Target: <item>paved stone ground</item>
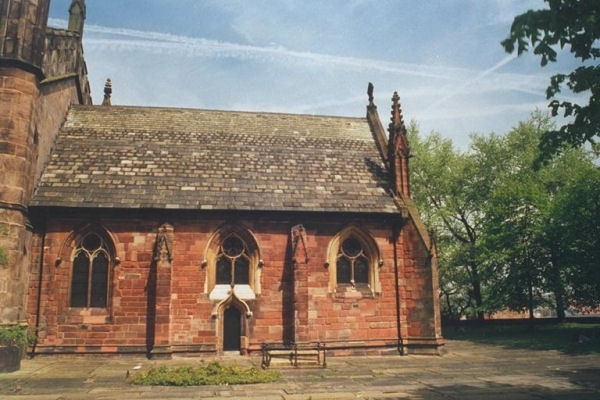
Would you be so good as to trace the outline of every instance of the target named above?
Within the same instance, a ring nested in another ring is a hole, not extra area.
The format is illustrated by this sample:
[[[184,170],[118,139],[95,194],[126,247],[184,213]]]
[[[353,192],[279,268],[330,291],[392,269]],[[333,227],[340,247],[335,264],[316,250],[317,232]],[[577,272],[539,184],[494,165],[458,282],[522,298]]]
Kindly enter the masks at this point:
[[[200,399],[204,398],[251,399],[422,399],[600,399],[600,355],[573,356],[554,351],[536,351],[512,349],[466,342],[448,341],[446,354],[442,357],[421,356],[351,357],[328,358],[328,368],[282,369],[282,380],[276,383],[252,385],[188,387],[143,387],[130,385],[124,380],[127,370],[133,372],[136,365],[145,368],[156,365],[187,365],[202,362],[197,358],[179,358],[169,361],[150,361],[140,357],[112,357],[86,356],[38,357],[32,360],[24,360],[21,371],[0,375],[0,399],[34,399],[38,400],[81,399]],[[259,366],[260,360],[237,357],[220,359],[225,363]]]

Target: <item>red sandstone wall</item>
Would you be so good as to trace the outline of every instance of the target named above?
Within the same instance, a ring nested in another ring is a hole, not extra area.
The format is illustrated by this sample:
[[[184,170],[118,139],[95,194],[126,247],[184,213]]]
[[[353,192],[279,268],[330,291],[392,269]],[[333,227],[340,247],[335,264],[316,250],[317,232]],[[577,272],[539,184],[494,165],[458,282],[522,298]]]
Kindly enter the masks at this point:
[[[435,302],[439,301],[437,287],[437,271],[432,271],[431,264],[431,255],[424,245],[414,224],[408,223],[402,231],[401,236],[402,256],[401,254],[402,274],[401,282],[402,314],[407,320],[403,327],[403,338],[409,339],[435,339],[441,337],[441,332],[439,324],[439,316],[435,317]]]
[[[8,253],[8,268],[0,268],[0,321],[16,322],[22,320],[25,316],[24,304],[27,292],[31,234],[27,228],[27,222],[22,212],[28,204],[36,179],[40,176],[44,165],[48,158],[57,133],[70,104],[79,102],[75,78],[39,86],[34,75],[16,68],[0,68],[0,169],[2,173],[0,181],[0,223],[0,246]]]
[[[280,342],[294,337],[300,341],[327,341],[330,347],[396,346],[397,342],[394,248],[391,239],[391,223],[375,218],[348,221],[340,217],[323,223],[323,217],[273,216],[254,216],[235,220],[248,228],[256,237],[264,263],[261,282],[262,291],[255,301],[248,301],[254,316],[249,321],[249,350],[258,350],[261,342]],[[85,315],[68,307],[71,247],[62,251],[63,261],[58,265],[59,252],[74,228],[86,221],[78,218],[51,218],[46,232],[40,310],[39,351],[145,351],[148,332],[148,281],[159,220],[146,217],[124,219],[112,216],[99,219],[113,236],[120,264],[114,267],[111,302],[108,314]],[[155,317],[155,346],[171,346],[174,351],[197,352],[217,350],[217,321],[210,315],[215,305],[204,291],[206,269],[202,265],[209,236],[225,221],[221,218],[196,215],[170,218],[174,227],[173,258],[170,268],[157,270],[156,300],[158,312]],[[328,293],[329,271],[325,265],[329,241],[349,222],[364,227],[376,241],[383,263],[379,271],[382,288],[381,294],[371,295]],[[398,242],[402,336],[407,346],[411,340],[435,337],[431,278],[424,249],[410,223],[403,232]],[[292,304],[293,288],[290,284],[289,236],[291,226],[299,222],[303,223],[307,232],[308,263],[300,262],[296,271],[297,304]],[[29,304],[30,324],[36,325],[39,260],[34,260]],[[295,308],[299,325],[293,326]]]
[[[26,229],[27,222],[24,213],[33,184],[33,179],[28,173],[31,167],[33,154],[31,148],[34,139],[32,119],[35,109],[38,92],[36,77],[32,74],[16,68],[8,67],[0,67],[0,238],[0,246],[8,256],[7,265],[0,267],[0,323],[8,322],[13,323],[22,321],[25,316],[23,300],[28,285],[26,272],[29,259],[29,242],[31,235]]]

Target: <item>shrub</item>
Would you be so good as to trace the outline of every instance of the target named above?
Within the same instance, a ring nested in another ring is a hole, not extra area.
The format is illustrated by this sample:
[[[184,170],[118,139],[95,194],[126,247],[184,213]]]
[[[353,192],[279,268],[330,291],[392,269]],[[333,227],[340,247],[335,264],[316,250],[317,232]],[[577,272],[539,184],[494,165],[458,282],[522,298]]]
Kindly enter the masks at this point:
[[[0,327],[0,346],[14,346],[19,348],[24,351],[26,348],[31,338],[27,331],[27,328],[22,327],[18,326],[9,326],[5,327]]]
[[[224,366],[217,362],[212,362],[206,366],[196,367],[185,367],[169,368],[164,366],[141,372],[131,378],[130,382],[137,385],[181,386],[248,384],[274,382],[280,378],[280,373],[276,371],[264,371],[254,368],[250,368],[246,369],[235,366]]]

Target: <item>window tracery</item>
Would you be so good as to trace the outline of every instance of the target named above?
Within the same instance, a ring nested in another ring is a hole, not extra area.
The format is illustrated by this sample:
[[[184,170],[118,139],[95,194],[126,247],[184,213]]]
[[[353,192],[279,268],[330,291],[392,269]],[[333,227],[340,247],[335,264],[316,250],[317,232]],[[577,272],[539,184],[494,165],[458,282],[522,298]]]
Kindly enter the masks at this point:
[[[244,242],[238,236],[232,235],[225,239],[220,247],[216,267],[216,284],[228,284],[232,286],[240,284],[249,284],[249,274],[250,258]]]
[[[353,285],[358,284],[369,284],[369,262],[362,244],[355,237],[349,237],[342,242],[337,257],[337,283],[348,283]]]
[[[110,257],[107,244],[98,234],[91,232],[81,238],[78,242],[73,254],[70,302],[70,307],[91,308],[106,308],[108,299],[108,283],[109,275]]]
[[[379,250],[373,238],[366,232],[355,226],[350,226],[345,228],[333,237],[328,247],[328,258],[326,264],[329,269],[329,292],[340,293],[347,291],[358,291],[367,295],[373,295],[381,292],[381,286],[379,278],[379,268],[381,264]]]
[[[250,231],[240,225],[227,225],[222,227],[214,233],[208,242],[205,254],[205,261],[201,264],[207,268],[205,290],[211,300],[222,300],[228,297],[233,290],[238,297],[244,300],[254,299],[260,292],[260,282],[262,262],[258,245],[255,238]]]

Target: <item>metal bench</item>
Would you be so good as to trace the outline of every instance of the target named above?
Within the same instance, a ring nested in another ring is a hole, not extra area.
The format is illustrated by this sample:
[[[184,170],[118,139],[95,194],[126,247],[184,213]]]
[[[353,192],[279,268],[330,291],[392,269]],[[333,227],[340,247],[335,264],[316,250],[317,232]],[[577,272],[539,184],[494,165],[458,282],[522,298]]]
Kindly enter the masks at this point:
[[[314,343],[261,343],[262,359],[261,365],[263,369],[269,367],[273,358],[278,358],[287,359],[293,367],[299,367],[299,360],[315,360],[317,365],[324,368],[326,367],[326,347],[324,343],[318,342]]]

